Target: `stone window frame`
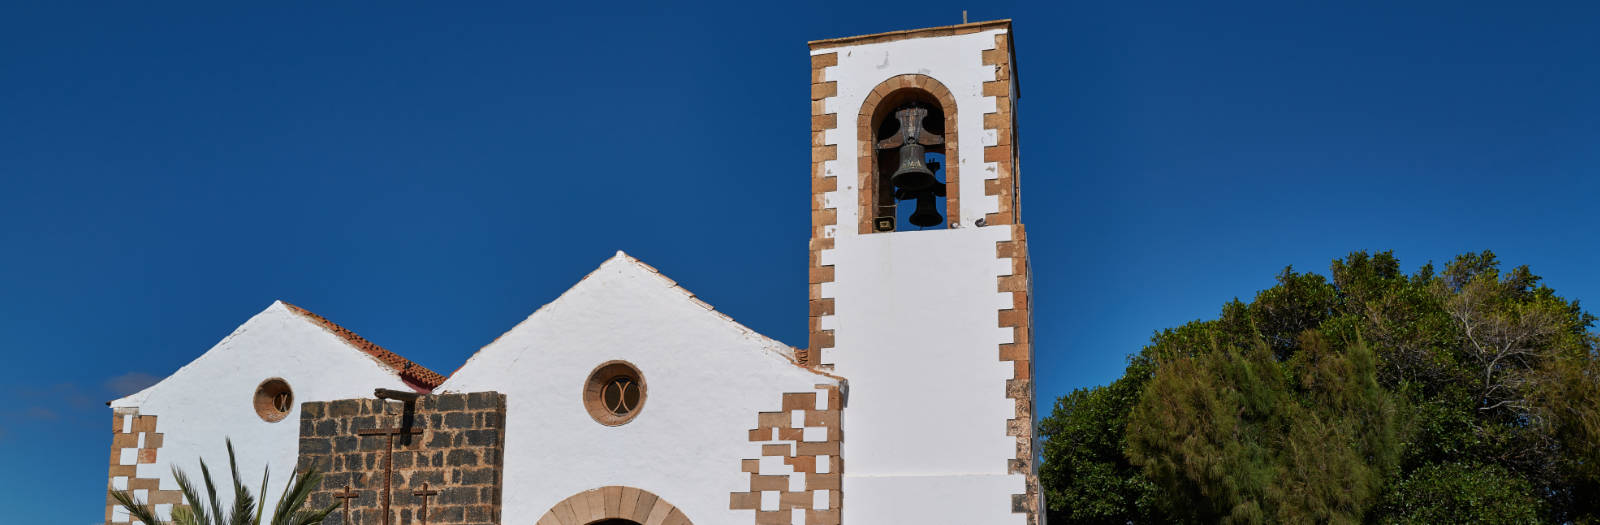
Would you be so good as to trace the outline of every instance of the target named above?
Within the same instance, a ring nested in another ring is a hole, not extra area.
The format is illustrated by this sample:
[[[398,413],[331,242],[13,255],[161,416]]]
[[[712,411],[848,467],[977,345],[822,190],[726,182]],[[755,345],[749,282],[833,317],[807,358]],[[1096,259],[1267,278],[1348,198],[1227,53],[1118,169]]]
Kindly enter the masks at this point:
[[[960,158],[959,154],[957,105],[952,93],[938,80],[924,74],[902,74],[885,80],[873,88],[864,101],[858,114],[857,126],[858,192],[858,234],[891,233],[877,232],[873,226],[879,196],[876,130],[881,121],[892,116],[893,104],[907,99],[909,92],[918,91],[938,101],[944,114],[944,139],[946,203],[946,228],[958,228],[960,221]]]
[[[585,409],[589,416],[602,425],[613,427],[623,425],[632,421],[644,410],[648,400],[648,386],[644,376],[637,366],[625,360],[611,360],[597,365],[585,379],[582,394],[582,401]],[[611,412],[603,403],[603,388],[615,379],[624,376],[630,377],[637,385],[639,390],[639,398],[637,406],[626,414],[619,415]]]
[[[272,377],[262,381],[255,390],[252,397],[252,406],[257,416],[269,423],[275,423],[286,419],[289,414],[293,412],[294,404],[294,395],[292,387],[282,377]],[[281,395],[287,395],[286,407],[281,409],[277,407],[277,398]]]

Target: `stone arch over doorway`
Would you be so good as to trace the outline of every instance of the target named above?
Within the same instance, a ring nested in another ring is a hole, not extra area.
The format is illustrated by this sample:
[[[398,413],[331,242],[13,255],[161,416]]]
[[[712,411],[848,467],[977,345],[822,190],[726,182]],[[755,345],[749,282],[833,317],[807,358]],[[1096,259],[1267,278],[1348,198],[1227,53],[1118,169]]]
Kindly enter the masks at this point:
[[[569,497],[553,506],[537,521],[535,525],[621,525],[633,523],[640,525],[693,525],[681,510],[653,493],[633,487],[617,486],[608,486],[588,490]]]

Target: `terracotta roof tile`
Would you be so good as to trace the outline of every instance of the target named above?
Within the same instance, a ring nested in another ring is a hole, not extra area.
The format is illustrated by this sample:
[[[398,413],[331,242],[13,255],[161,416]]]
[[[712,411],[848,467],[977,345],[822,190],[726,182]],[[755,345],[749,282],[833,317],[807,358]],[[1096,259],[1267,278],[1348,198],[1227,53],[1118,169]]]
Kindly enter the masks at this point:
[[[380,346],[337,324],[319,315],[289,303],[280,301],[292,311],[318,323],[331,332],[345,340],[356,348],[374,357],[395,371],[402,379],[428,390],[434,389],[444,382],[445,377]]]

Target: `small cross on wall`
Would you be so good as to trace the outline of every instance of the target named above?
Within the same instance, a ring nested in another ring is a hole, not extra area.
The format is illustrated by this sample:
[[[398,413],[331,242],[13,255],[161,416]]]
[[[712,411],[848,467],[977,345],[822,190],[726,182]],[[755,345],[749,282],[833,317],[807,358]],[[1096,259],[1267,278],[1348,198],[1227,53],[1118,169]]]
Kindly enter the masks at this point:
[[[347,525],[351,523],[350,516],[350,500],[359,497],[359,494],[352,491],[350,485],[346,484],[342,492],[334,493],[332,497],[342,500],[343,512],[343,524]]]
[[[421,525],[427,525],[428,507],[429,498],[438,495],[439,491],[429,489],[429,484],[425,482],[421,490],[413,492],[414,495],[422,498],[422,505],[420,515],[420,521]]]

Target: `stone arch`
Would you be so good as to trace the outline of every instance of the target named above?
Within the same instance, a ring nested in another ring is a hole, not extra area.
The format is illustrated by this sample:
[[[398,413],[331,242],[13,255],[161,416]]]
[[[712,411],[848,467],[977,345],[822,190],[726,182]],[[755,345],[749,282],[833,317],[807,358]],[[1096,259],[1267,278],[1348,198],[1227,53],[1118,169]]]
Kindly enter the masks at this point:
[[[622,486],[607,486],[578,493],[556,504],[537,521],[535,525],[588,525],[614,519],[628,520],[644,525],[693,525],[681,510],[654,494],[638,488]]]
[[[919,91],[938,101],[944,114],[944,122],[947,224],[955,224],[960,222],[960,189],[956,102],[948,88],[932,77],[920,74],[902,74],[887,79],[875,86],[865,99],[858,114],[857,124],[858,198],[858,233],[863,234],[873,233],[872,218],[879,201],[875,131],[879,122],[887,115],[888,111],[880,111],[880,106],[890,109],[896,104],[907,98],[907,93]]]

